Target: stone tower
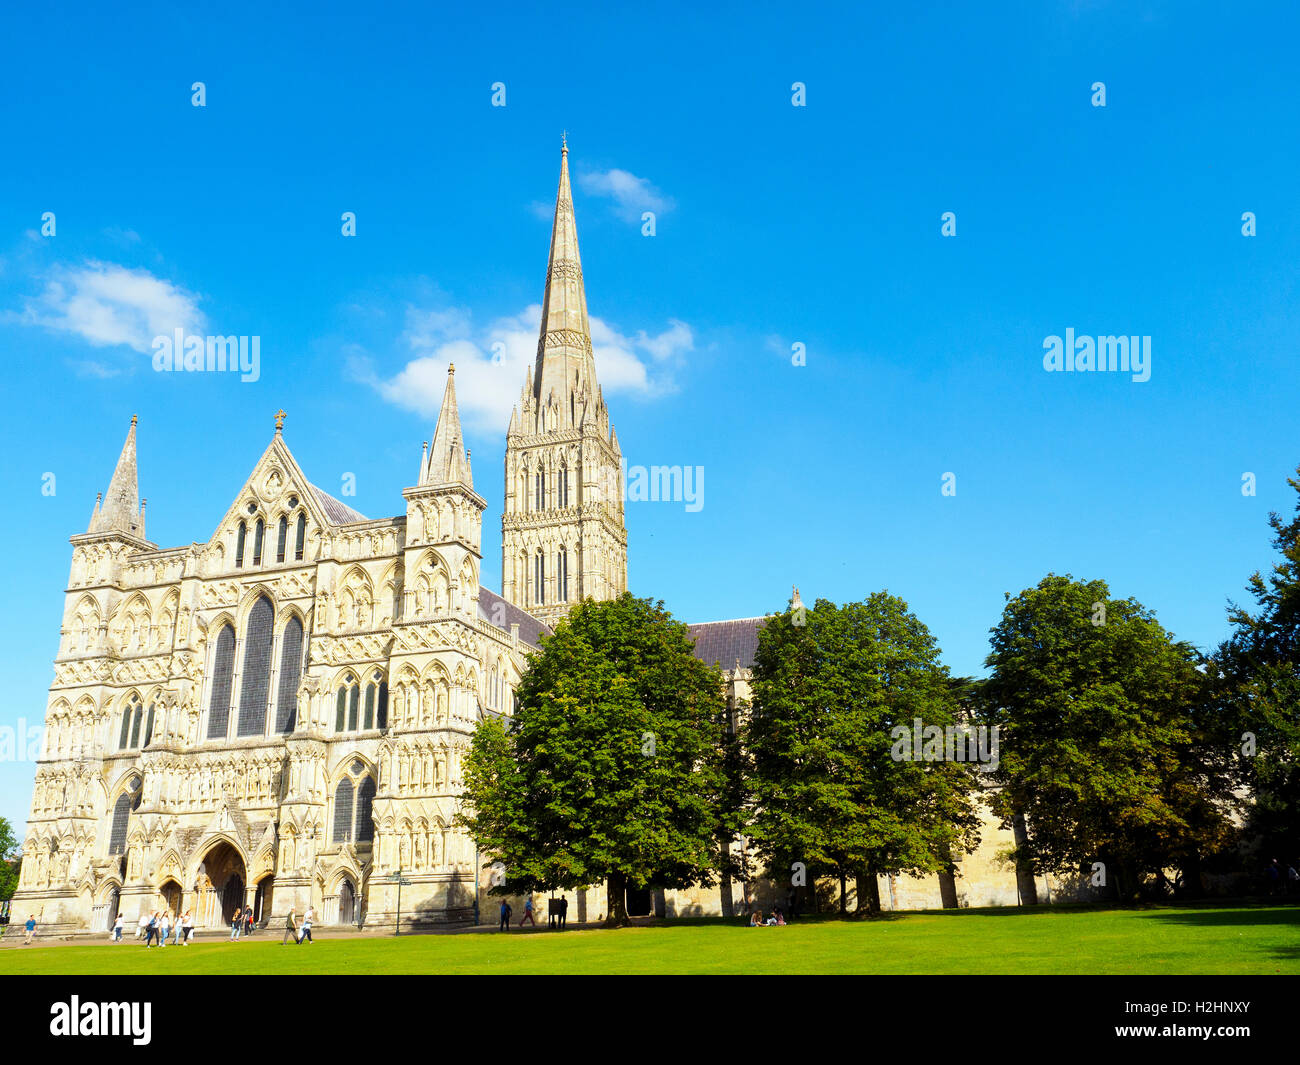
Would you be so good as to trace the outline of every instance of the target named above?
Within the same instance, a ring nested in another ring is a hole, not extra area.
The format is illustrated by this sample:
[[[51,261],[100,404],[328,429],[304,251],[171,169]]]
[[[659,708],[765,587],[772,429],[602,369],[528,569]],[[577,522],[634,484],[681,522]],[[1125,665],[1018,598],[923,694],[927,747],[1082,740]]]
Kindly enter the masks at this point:
[[[504,598],[551,625],[581,598],[611,599],[627,589],[627,539],[624,521],[621,452],[596,375],[568,169],[567,144],[563,148],[537,354],[512,414],[507,435],[502,533],[502,577]]]

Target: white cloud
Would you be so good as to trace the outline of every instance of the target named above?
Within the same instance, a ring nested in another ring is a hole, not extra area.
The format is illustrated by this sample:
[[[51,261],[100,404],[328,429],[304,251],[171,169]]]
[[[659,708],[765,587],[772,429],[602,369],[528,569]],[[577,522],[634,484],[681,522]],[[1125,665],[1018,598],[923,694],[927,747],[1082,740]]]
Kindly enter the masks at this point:
[[[583,173],[579,175],[578,182],[581,189],[589,195],[611,199],[619,215],[628,221],[640,223],[642,212],[649,210],[661,215],[673,208],[675,202],[660,191],[648,180],[621,169],[613,168],[608,170]]]
[[[90,261],[77,268],[59,266],[45,276],[45,290],[28,303],[18,320],[80,337],[95,347],[126,346],[140,352],[150,352],[154,338],[180,328],[189,333],[206,334],[206,318],[199,309],[197,296],[142,269],[133,270],[114,263]]]
[[[481,330],[474,328],[469,311],[458,308],[430,310],[408,307],[403,339],[412,356],[401,370],[387,380],[378,376],[369,360],[353,358],[353,374],[372,387],[388,402],[433,419],[440,409],[449,362],[455,364],[458,407],[465,424],[496,433],[504,429],[522,391],[529,368],[535,365],[542,307],[534,303],[516,315],[500,318]],[[686,352],[694,349],[693,332],[686,323],[671,319],[667,329],[653,337],[642,330],[633,337],[625,335],[601,319],[592,317],[590,323],[597,378],[604,392],[652,396],[673,390],[672,372]]]

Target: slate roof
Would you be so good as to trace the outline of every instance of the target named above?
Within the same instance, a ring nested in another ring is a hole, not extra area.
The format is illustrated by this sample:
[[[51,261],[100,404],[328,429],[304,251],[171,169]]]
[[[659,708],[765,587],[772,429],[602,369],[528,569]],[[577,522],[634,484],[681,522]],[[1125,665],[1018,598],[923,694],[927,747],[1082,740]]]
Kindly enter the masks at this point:
[[[368,520],[365,516],[354,510],[314,485],[308,485],[331,523],[337,525]]]
[[[518,624],[520,640],[534,648],[539,648],[541,635],[550,635],[552,630],[537,618],[484,587],[479,588],[478,617],[509,632],[511,624]],[[498,605],[504,613],[504,622],[498,620],[501,615]]]
[[[735,669],[738,661],[740,668],[749,669],[753,667],[758,641],[758,632],[766,621],[765,617],[698,623],[688,625],[696,657],[709,665],[716,664],[725,671]]]

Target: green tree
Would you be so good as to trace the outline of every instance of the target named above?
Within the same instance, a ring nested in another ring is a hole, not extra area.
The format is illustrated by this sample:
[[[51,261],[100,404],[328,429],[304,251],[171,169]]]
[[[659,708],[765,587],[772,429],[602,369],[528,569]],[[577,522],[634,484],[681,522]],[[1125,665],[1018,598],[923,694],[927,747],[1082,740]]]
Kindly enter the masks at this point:
[[[1200,854],[1223,847],[1231,833],[1231,798],[1208,740],[1211,681],[1193,647],[1175,640],[1138,601],[1112,599],[1105,581],[1079,581],[1051,574],[1034,587],[1008,599],[1000,624],[992,631],[991,676],[982,688],[983,717],[1000,729],[1000,753],[993,807],[1008,823],[1024,818],[1017,832],[1017,863],[1059,873],[1090,873],[1096,861],[1106,865],[1106,886],[1122,898],[1133,898],[1148,880],[1161,881],[1168,867],[1198,868]]]
[[[753,845],[775,875],[784,880],[795,863],[803,863],[809,878],[830,873],[840,881],[840,913],[847,911],[847,879],[860,877],[870,911],[879,912],[876,876],[950,870],[952,855],[974,848],[977,822],[972,800],[975,778],[972,763],[897,759],[897,727],[911,734],[915,720],[942,728],[956,722],[956,696],[932,635],[901,599],[880,591],[863,602],[840,606],[820,599],[811,610],[789,611],[769,619],[760,633],[753,681],[753,709],[743,740],[750,759]]]
[[[695,659],[687,630],[658,603],[624,594],[614,601],[578,603],[533,657],[517,691],[517,710],[508,723],[487,719],[477,728],[465,766],[465,804],[459,820],[476,840],[488,866],[504,865],[504,879],[491,890],[500,894],[607,883],[610,903],[606,924],[626,924],[625,888],[711,884],[726,860],[721,847],[739,817],[723,803],[727,718],[721,674]]]
[[[19,863],[15,856],[18,844],[10,823],[4,818],[0,816],[0,902],[11,899],[17,886],[18,879]]]
[[[1223,676],[1230,731],[1223,744],[1235,754],[1241,782],[1252,794],[1246,833],[1265,862],[1276,856],[1284,865],[1296,856],[1296,828],[1300,807],[1300,497],[1289,519],[1274,511],[1268,521],[1273,532],[1272,545],[1280,556],[1266,575],[1257,570],[1247,581],[1254,610],[1232,604],[1228,612],[1233,631],[1216,656]],[[1300,495],[1300,469],[1287,483]]]

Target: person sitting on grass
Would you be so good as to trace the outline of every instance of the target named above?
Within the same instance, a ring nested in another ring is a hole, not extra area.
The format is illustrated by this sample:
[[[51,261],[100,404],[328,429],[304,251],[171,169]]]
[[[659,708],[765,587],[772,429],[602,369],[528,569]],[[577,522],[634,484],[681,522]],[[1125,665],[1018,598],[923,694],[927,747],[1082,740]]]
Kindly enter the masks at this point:
[[[762,927],[762,917],[761,910],[756,909],[751,912],[749,924],[750,927]]]

